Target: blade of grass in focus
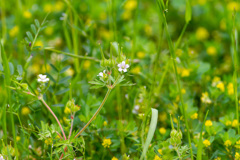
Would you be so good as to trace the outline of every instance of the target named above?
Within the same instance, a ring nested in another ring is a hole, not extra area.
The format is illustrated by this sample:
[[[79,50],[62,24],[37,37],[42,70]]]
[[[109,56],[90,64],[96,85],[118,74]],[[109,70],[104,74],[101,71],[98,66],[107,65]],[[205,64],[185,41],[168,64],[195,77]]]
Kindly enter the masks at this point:
[[[148,133],[146,141],[144,144],[143,150],[140,160],[144,159],[144,157],[145,157],[149,146],[151,142],[154,135],[155,129],[156,131],[157,124],[158,114],[158,110],[151,108],[152,112],[151,120]]]

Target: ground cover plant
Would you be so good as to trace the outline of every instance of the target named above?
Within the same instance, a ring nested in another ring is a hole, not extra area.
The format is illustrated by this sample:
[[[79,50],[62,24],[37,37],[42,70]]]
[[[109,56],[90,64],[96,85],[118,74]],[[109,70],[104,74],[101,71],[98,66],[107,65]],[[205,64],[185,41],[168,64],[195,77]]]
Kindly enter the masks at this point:
[[[0,160],[42,159],[111,160],[179,160],[187,159],[208,160],[240,160],[239,95],[239,45],[238,34],[240,27],[240,2],[232,0],[148,0],[59,0],[53,1],[7,0],[0,0],[0,137]]]

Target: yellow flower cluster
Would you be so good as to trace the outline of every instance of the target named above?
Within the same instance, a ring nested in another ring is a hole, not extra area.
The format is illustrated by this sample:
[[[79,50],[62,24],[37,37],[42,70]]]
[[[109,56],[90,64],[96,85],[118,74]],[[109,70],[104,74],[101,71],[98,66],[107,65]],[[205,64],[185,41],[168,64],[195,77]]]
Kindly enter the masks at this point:
[[[232,12],[233,11],[235,10],[238,11],[240,7],[238,2],[234,1],[230,2],[229,2],[227,6],[227,9]]]
[[[203,142],[203,144],[206,146],[204,147],[209,147],[211,143],[210,142],[209,140],[205,139]]]
[[[27,19],[30,19],[32,16],[31,12],[28,11],[24,11],[23,13],[23,17]]]
[[[198,118],[198,113],[193,113],[195,114],[191,115],[191,119],[193,119],[193,120]]]
[[[237,151],[235,154],[235,160],[240,160],[240,155]]]
[[[10,37],[14,37],[18,34],[19,30],[19,27],[18,26],[14,26],[9,32]]]
[[[233,83],[229,83],[227,87],[228,91],[228,95],[233,95],[234,94],[234,90]]]
[[[210,120],[206,120],[205,125],[207,127],[213,126],[212,125],[212,121]]]
[[[225,125],[227,126],[231,126],[232,124],[233,123],[229,120],[227,121],[226,121]]]
[[[209,35],[209,32],[207,31],[208,30],[203,27],[199,27],[196,32],[196,38],[201,41],[208,39]]]
[[[163,136],[166,132],[166,129],[163,127],[162,126],[159,130],[159,131]]]
[[[161,158],[157,155],[155,155],[154,160],[162,160],[162,158]]]
[[[209,97],[208,92],[203,92],[205,93],[202,93],[201,101],[204,103],[209,104],[212,102]]]
[[[234,121],[233,119],[232,126],[233,127],[237,127],[238,125],[238,120],[236,118]]]
[[[211,56],[215,56],[217,53],[217,51],[215,47],[213,46],[209,46],[207,49],[207,54]]]
[[[240,141],[239,139],[236,143],[235,148],[240,149]]]
[[[21,111],[21,114],[25,116],[26,115],[30,114],[31,112],[29,108],[27,107],[23,107]]]
[[[216,87],[222,91],[223,93],[225,90],[224,83],[223,82],[219,82]]]
[[[232,145],[232,142],[230,140],[226,140],[224,143],[225,146],[228,147]]]
[[[114,157],[110,160],[118,160],[118,158]]]
[[[53,142],[51,138],[48,138],[44,141],[46,145],[52,145]]]
[[[102,146],[105,148],[109,148],[111,144],[112,144],[111,139],[108,139],[104,138],[103,141]]]

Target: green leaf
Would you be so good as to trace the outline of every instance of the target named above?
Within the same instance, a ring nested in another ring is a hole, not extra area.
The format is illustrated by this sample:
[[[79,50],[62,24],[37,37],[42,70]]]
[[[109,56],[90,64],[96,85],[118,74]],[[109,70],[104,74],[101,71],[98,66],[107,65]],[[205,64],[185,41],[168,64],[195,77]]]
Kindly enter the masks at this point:
[[[67,83],[68,80],[72,78],[71,76],[66,76],[68,77],[65,77],[60,80],[59,80],[58,84],[62,84]]]
[[[200,61],[199,67],[197,71],[197,74],[201,75],[207,72],[210,68],[210,64],[209,63],[201,62]]]
[[[54,65],[50,63],[50,65],[56,72],[60,72],[59,71]]]
[[[3,67],[1,62],[0,65],[0,71],[3,71]]]
[[[60,74],[63,73],[71,67],[69,64],[68,66],[64,67],[60,72]]]
[[[190,0],[186,0],[186,6],[185,19],[186,23],[188,23],[191,19],[192,16],[192,12],[191,7]]]
[[[18,65],[17,68],[17,70],[20,76],[23,74],[23,70],[22,65]]]
[[[39,28],[40,26],[40,24],[38,20],[36,19],[34,20],[37,27]]]
[[[54,94],[56,95],[60,95],[70,90],[68,89],[70,88],[66,88],[66,89],[61,90]]]
[[[33,33],[36,35],[37,31],[35,25],[33,24],[31,24],[31,28]]]
[[[144,146],[142,154],[140,160],[142,160],[146,155],[148,149],[153,137],[155,131],[157,126],[158,114],[158,110],[151,108],[152,112],[152,115],[150,124],[148,133],[146,141],[144,144]]]
[[[29,32],[26,32],[27,35],[31,42],[32,40],[33,42],[33,37],[31,33],[32,32],[27,31]]]
[[[14,73],[14,67],[12,63],[10,61],[9,64],[10,74],[13,75]]]

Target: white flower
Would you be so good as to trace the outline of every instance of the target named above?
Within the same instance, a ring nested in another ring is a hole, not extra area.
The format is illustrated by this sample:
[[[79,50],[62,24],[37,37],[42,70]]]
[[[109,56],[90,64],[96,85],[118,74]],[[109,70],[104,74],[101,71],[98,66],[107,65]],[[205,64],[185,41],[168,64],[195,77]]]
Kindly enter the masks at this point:
[[[38,82],[40,82],[45,83],[49,81],[49,78],[47,78],[47,75],[45,75],[39,74],[38,77]]]
[[[137,114],[138,114],[138,112],[140,108],[140,106],[139,105],[135,105],[132,111],[132,113]]]
[[[0,154],[0,160],[5,160],[3,156]]]
[[[122,61],[122,62],[118,64],[119,69],[117,69],[121,72],[124,71],[122,72],[127,72],[127,68],[129,68],[129,65],[124,62],[126,61]]]
[[[66,13],[62,13],[62,17],[58,18],[63,21],[64,20],[67,18],[67,14]]]
[[[97,76],[102,77],[103,77],[106,71],[105,69],[104,71],[99,73]]]

